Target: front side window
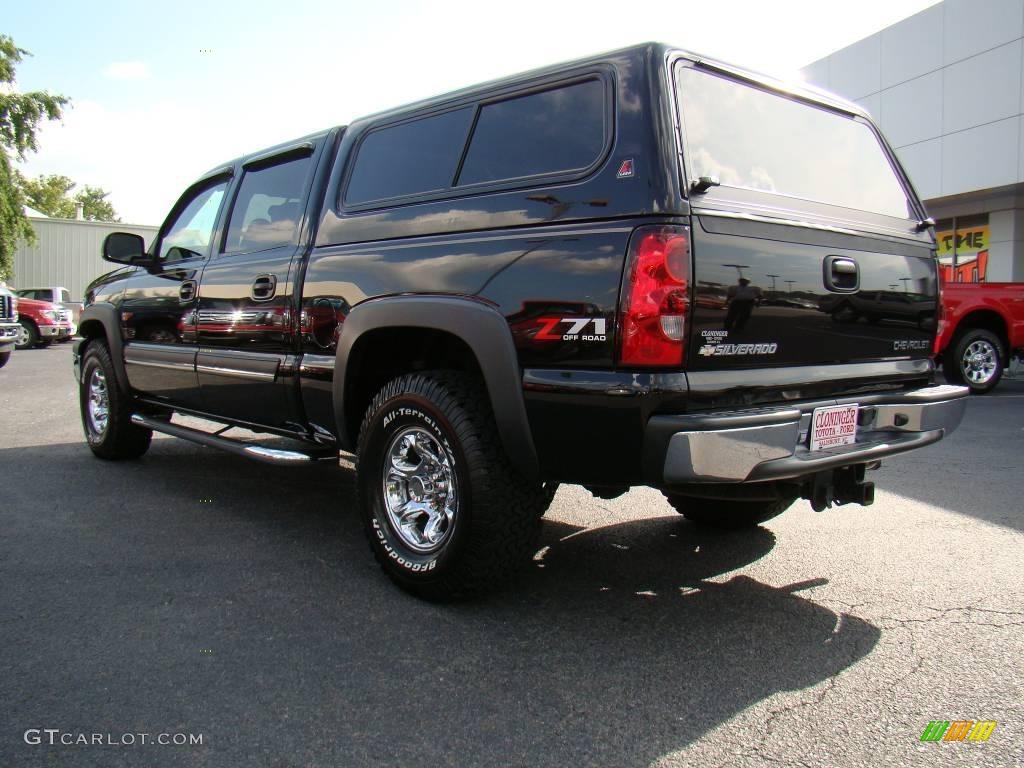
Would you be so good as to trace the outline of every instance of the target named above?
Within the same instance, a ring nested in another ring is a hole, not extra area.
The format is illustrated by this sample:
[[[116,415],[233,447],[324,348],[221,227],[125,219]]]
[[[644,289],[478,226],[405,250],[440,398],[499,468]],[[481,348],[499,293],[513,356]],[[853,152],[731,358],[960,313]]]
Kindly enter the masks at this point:
[[[224,251],[228,253],[257,251],[295,243],[302,212],[302,201],[308,176],[312,168],[312,156],[306,156],[245,172],[233,207]]]
[[[585,169],[597,160],[605,146],[605,87],[599,79],[581,82],[482,106],[458,181],[459,186]]]
[[[157,256],[166,263],[205,255],[211,239],[220,207],[227,187],[227,181],[214,186],[205,188],[194,195],[185,207],[165,230]]]
[[[682,65],[676,70],[681,114],[686,144],[686,158],[692,180],[704,176],[717,177],[722,185],[760,191],[905,219],[912,215],[907,195],[876,134],[868,124],[849,116]]]

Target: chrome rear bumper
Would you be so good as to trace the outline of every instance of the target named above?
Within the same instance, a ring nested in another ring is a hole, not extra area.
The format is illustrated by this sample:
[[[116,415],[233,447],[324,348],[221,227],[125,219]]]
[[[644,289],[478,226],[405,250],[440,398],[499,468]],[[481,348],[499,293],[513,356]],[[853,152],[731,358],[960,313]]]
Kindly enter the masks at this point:
[[[955,430],[962,420],[969,391],[965,386],[937,385],[907,392],[793,404],[784,407],[680,416],[654,416],[648,425],[646,450],[658,450],[669,432],[662,468],[662,482],[669,486],[706,482],[719,483],[741,483],[796,478],[824,470],[865,463],[935,443]],[[858,429],[855,443],[813,452],[808,448],[812,413],[816,407],[858,403]]]

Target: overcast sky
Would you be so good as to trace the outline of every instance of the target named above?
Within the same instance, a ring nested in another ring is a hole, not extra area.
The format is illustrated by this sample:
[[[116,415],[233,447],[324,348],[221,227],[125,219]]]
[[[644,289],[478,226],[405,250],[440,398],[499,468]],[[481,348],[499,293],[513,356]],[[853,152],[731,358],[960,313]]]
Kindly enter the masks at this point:
[[[185,186],[210,167],[244,153],[383,109],[507,74],[649,40],[660,40],[764,72],[793,76],[803,66],[934,4],[936,0],[685,0],[624,2],[521,1],[498,4],[468,0],[424,2],[319,0],[265,3],[254,0],[184,0],[160,5],[159,13],[144,2],[17,3],[6,6],[0,29],[33,54],[19,68],[18,90],[47,89],[73,98],[62,124],[49,124],[42,132],[39,152],[21,167],[26,174],[57,173],[112,191],[111,200],[125,222],[158,224]]]

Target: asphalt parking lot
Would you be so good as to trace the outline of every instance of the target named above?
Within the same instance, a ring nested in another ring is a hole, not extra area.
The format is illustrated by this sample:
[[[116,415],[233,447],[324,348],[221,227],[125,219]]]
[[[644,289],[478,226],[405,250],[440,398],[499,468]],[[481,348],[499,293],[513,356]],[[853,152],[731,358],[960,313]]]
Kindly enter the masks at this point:
[[[992,396],[971,398],[963,428],[940,445],[888,461],[874,477],[880,488],[874,507],[844,507],[817,514],[804,502],[755,531],[727,535],[702,532],[676,515],[658,493],[643,488],[606,502],[577,487],[562,488],[544,524],[543,549],[516,588],[482,601],[454,606],[425,605],[391,587],[372,560],[354,512],[351,472],[330,467],[291,469],[270,467],[159,436],[143,461],[115,464],[94,459],[82,440],[69,345],[17,353],[0,373],[0,465],[4,482],[0,522],[0,766],[761,766],[1016,766],[1024,764],[1024,517],[1021,455],[1024,448],[1024,381],[1005,381]],[[988,742],[921,743],[921,731],[932,720],[995,720]],[[142,734],[201,735],[203,744],[139,744]],[[121,745],[76,743],[97,733]],[[39,744],[25,743],[28,729],[38,729]],[[52,747],[44,729],[59,729]]]

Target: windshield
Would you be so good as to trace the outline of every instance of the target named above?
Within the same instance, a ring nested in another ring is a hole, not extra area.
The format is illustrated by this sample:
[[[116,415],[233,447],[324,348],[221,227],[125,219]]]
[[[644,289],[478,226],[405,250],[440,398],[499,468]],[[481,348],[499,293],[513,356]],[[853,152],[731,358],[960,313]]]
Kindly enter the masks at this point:
[[[723,186],[746,188],[900,218],[909,218],[912,210],[898,177],[874,131],[866,123],[844,114],[804,103],[732,80],[681,65],[677,71],[681,118],[686,141],[686,157],[692,180],[705,176],[717,177]]]

